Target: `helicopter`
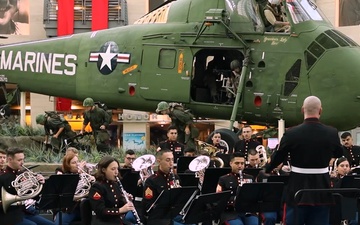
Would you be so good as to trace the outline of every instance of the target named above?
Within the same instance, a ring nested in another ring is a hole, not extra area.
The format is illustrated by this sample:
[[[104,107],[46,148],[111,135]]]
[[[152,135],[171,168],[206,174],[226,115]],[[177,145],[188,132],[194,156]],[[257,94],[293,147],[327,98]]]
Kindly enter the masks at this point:
[[[186,105],[197,117],[235,120],[270,126],[276,124],[279,119],[285,120],[288,127],[302,122],[301,107],[304,99],[310,95],[316,95],[322,100],[323,112],[320,120],[341,130],[354,128],[359,124],[360,116],[356,112],[360,110],[360,95],[358,89],[360,66],[360,48],[353,40],[335,29],[312,0],[282,0],[282,17],[290,23],[290,29],[280,32],[266,31],[264,17],[262,12],[268,1],[263,0],[172,0],[165,3],[139,19],[132,25],[42,40],[0,46],[0,83],[3,87],[7,84],[16,84],[18,91],[24,91],[79,100],[89,97],[105,103],[110,107],[144,111],[154,111],[159,101],[177,102]],[[231,72],[230,63],[234,60],[241,62],[241,77],[233,103],[226,104],[227,81]],[[207,82],[210,76],[214,76],[217,101],[213,101]],[[217,56],[221,60],[209,71],[208,67]]]

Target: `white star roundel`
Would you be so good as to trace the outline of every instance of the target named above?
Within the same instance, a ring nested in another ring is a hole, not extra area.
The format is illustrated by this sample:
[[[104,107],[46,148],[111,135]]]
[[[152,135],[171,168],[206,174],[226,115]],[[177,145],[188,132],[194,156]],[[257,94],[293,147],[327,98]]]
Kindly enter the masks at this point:
[[[101,74],[106,75],[108,75],[114,71],[117,65],[117,63],[126,63],[126,64],[130,63],[130,54],[128,53],[120,53],[119,50],[118,46],[115,42],[111,41],[107,41],[104,45],[101,46],[99,51],[95,52],[91,52],[89,58],[89,62],[95,62],[97,63],[97,67]]]

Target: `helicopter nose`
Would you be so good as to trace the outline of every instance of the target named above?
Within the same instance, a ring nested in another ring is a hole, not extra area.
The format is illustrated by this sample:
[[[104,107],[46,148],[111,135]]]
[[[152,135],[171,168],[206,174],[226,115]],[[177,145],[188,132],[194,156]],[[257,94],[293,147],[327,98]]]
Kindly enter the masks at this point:
[[[320,56],[309,70],[308,75],[308,80],[311,94],[317,96],[321,99],[322,103],[323,112],[321,116],[322,120],[327,121],[331,121],[329,124],[341,130],[353,128],[360,124],[360,114],[355,112],[359,112],[360,108],[360,47],[338,47],[327,51]]]

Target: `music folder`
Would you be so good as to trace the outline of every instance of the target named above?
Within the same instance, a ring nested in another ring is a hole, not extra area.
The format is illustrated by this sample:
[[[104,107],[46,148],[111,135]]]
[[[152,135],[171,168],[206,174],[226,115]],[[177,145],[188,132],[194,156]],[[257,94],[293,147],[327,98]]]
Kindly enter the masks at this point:
[[[219,178],[222,176],[227,174],[231,172],[231,168],[207,168],[205,171],[203,185],[202,183],[202,188],[201,193],[203,194],[212,193],[216,192],[216,187],[218,183]]]
[[[274,182],[272,183],[269,182],[265,183],[246,183],[239,187],[237,193],[236,197],[235,206],[237,212],[271,212],[280,210],[284,186],[284,183],[278,183]]]
[[[178,175],[180,179],[180,183],[182,187],[189,186],[197,186],[199,181],[199,177],[198,179],[195,175],[195,173],[177,173],[177,175]]]
[[[192,201],[187,212],[183,215],[182,220],[187,224],[194,224],[202,222],[210,222],[214,220],[220,219],[221,213],[226,209],[227,203],[231,196],[231,191],[223,191],[225,192],[205,194],[196,196]]]
[[[74,196],[79,180],[79,174],[64,174],[60,175],[51,175],[44,183],[39,202],[39,209],[58,209],[70,207],[74,204],[73,200]]]
[[[126,192],[127,192],[133,195],[133,196],[137,196],[138,185],[138,181],[140,178],[139,172],[129,168],[120,168],[119,171],[122,177],[121,182]]]
[[[178,188],[173,188],[169,190],[165,190],[161,192],[161,193],[152,205],[147,211],[149,214],[149,220],[160,219],[171,219],[178,215],[183,207],[194,193],[198,191],[197,187],[180,187]],[[156,218],[150,214],[152,210],[156,210],[161,213],[157,213],[155,214],[159,217],[157,218]]]
[[[195,158],[197,157],[181,156],[178,158],[177,165],[177,173],[183,173],[187,170],[188,170],[189,165],[191,161]]]

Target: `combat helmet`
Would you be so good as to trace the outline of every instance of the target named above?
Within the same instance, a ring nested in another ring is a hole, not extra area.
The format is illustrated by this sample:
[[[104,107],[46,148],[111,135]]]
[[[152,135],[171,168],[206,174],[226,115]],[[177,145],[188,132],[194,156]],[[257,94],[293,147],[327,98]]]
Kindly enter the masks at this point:
[[[159,102],[157,106],[156,113],[160,113],[162,111],[169,109],[169,104],[167,102],[163,101]]]
[[[237,60],[233,60],[232,62],[231,60],[230,66],[231,70],[235,70],[236,68],[240,68],[240,62]]]
[[[83,106],[88,107],[94,106],[94,100],[91,98],[86,98],[83,102]]]
[[[45,116],[46,115],[40,114],[36,116],[36,123],[39,124],[44,124],[46,119]]]

